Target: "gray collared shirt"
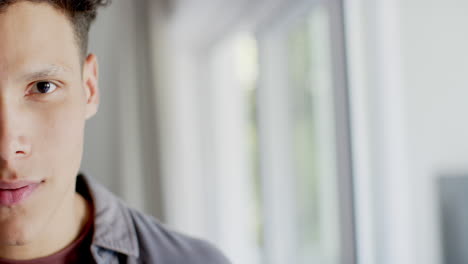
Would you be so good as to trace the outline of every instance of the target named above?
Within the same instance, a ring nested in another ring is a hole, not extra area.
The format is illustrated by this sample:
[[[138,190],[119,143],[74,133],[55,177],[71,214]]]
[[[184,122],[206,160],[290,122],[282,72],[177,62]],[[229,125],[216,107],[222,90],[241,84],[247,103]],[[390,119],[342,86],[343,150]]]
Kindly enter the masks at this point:
[[[128,207],[118,198],[92,179],[81,174],[77,178],[77,192],[91,200],[94,207],[94,233],[91,248],[91,252],[97,264],[115,264],[119,263],[134,264],[138,263],[153,264],[226,264],[230,263],[219,251],[207,242],[189,237],[170,230],[152,217],[141,213]]]

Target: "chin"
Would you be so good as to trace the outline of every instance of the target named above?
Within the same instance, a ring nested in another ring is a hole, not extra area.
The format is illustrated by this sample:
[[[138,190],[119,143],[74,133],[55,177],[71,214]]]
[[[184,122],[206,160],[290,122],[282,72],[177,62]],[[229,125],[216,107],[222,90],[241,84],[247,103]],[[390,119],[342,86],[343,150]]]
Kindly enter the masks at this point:
[[[0,245],[11,246],[18,246],[25,245],[31,242],[32,238],[34,235],[28,224],[21,221],[6,221],[8,222],[3,221],[0,225]]]
[[[0,240],[0,245],[3,246],[23,246],[28,244],[32,241],[26,239],[25,237],[9,236],[7,237],[1,237]]]
[[[21,240],[9,239],[11,240],[0,241],[1,243],[2,244],[6,246],[23,246],[29,244],[29,241],[25,240]]]

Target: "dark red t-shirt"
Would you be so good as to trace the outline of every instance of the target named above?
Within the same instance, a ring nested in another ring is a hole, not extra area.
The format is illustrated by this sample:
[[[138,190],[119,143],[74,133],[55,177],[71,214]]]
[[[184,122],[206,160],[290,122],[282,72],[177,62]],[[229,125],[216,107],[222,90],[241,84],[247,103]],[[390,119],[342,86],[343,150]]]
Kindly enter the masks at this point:
[[[0,258],[0,264],[82,264],[87,263],[94,264],[95,262],[91,254],[90,250],[90,246],[92,241],[93,231],[93,218],[91,217],[78,238],[71,244],[65,248],[54,254],[49,256],[36,259],[28,260],[9,260]]]

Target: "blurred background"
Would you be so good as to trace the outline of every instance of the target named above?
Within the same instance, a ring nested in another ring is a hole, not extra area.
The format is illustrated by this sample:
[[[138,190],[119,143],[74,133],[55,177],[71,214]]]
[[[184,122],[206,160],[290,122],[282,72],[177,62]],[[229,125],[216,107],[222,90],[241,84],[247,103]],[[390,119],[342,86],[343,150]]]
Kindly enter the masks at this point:
[[[176,230],[212,241],[235,263],[250,264],[449,264],[468,263],[468,187],[468,124],[463,117],[468,111],[468,2],[460,0],[183,0],[114,0],[111,6],[101,10],[90,36],[90,49],[99,57],[101,100],[99,114],[88,122],[82,171],[98,179],[132,206],[152,215]]]

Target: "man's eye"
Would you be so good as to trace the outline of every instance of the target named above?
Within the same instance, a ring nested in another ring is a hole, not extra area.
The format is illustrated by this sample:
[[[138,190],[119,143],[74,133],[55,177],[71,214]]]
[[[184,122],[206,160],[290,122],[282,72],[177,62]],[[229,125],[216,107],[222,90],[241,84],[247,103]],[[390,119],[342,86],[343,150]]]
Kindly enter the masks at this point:
[[[42,81],[44,82],[38,82],[34,84],[32,88],[31,93],[36,94],[44,94],[51,93],[57,89],[57,85],[54,84],[54,83],[46,81]]]

